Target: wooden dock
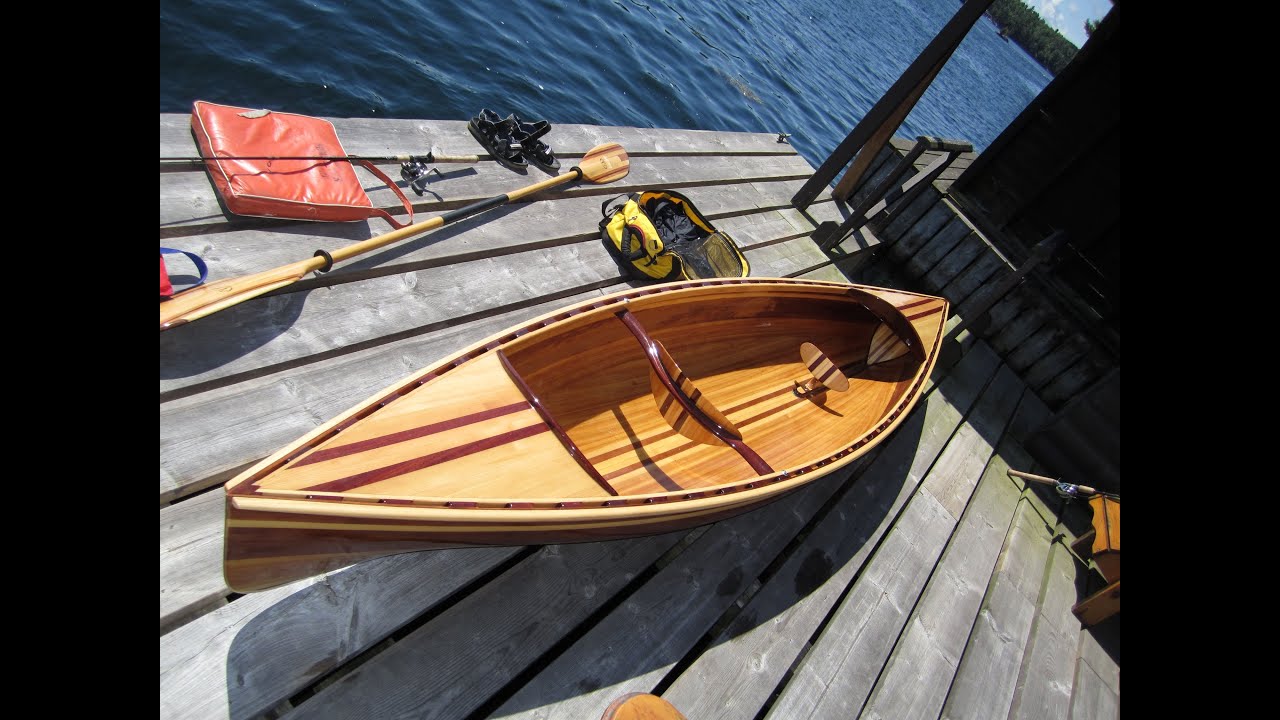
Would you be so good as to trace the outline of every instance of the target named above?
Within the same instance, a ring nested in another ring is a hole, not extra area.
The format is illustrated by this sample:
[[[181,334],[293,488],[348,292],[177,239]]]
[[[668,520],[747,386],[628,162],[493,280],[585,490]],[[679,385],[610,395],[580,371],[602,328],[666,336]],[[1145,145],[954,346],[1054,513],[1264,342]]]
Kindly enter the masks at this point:
[[[677,189],[739,243],[756,277],[796,277],[908,287],[896,263],[875,258],[877,224],[829,255],[809,237],[822,221],[842,222],[850,207],[825,196],[801,212],[790,199],[815,169],[775,134],[558,125],[545,138],[568,169],[592,145],[618,141],[630,152],[631,174],[610,185],[570,184],[348,261],[323,274],[164,333],[160,337],[160,708],[161,718],[598,718],[612,700],[631,691],[659,694],[692,720],[771,718],[1111,718],[1119,716],[1119,617],[1085,630],[1070,610],[1095,578],[1069,546],[1088,527],[1088,507],[1010,478],[1006,469],[1037,470],[1022,442],[1052,414],[1019,370],[1035,362],[966,332],[953,336],[920,405],[886,443],[863,460],[761,510],[684,533],[605,543],[449,550],[385,557],[266,592],[236,596],[222,582],[223,481],[409,372],[510,325],[574,302],[635,285],[606,251],[597,227],[602,202],[639,189]],[[209,262],[211,281],[272,268],[389,231],[385,222],[311,223],[237,217],[224,212],[203,166],[161,164],[160,245],[196,252]],[[348,154],[482,153],[462,121],[333,119]],[[421,198],[410,193],[419,220],[545,179],[535,167],[522,175],[487,160],[476,164],[441,164]],[[187,115],[160,115],[160,157],[196,156]],[[395,195],[358,169],[374,205],[402,213]],[[982,286],[967,280],[951,284],[953,309]],[[907,231],[918,221],[903,213],[892,219]],[[951,253],[920,242],[912,251]],[[957,277],[973,263],[955,258]],[[398,179],[397,163],[381,168]]]

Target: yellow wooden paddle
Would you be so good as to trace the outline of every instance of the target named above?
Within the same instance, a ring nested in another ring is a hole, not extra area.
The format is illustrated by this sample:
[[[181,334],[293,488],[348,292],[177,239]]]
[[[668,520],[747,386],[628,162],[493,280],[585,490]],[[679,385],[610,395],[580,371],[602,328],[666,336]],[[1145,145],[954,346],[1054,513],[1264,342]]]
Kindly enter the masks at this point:
[[[595,146],[586,153],[579,164],[567,172],[509,193],[489,198],[427,220],[330,252],[321,250],[309,259],[244,277],[222,280],[194,287],[174,295],[160,304],[160,331],[197,319],[296,282],[312,271],[328,271],[333,264],[424,232],[558,185],[580,179],[599,184],[611,182],[625,177],[629,171],[628,155],[623,147],[615,142]]]

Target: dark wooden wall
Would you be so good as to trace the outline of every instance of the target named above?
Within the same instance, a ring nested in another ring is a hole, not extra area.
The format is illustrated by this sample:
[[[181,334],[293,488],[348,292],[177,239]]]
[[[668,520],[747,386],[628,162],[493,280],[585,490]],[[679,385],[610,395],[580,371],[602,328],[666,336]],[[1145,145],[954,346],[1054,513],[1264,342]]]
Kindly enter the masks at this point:
[[[1118,28],[1119,7],[1113,7],[1076,57],[950,187],[955,201],[981,224],[987,237],[1017,265],[1035,244],[1056,230],[1066,230],[1069,239],[1052,264],[1032,277],[1050,301],[1075,322],[1118,366],[1123,306],[1121,253],[1125,236],[1120,227],[1121,206],[1130,196],[1131,161],[1119,133],[1120,108],[1131,87],[1122,57],[1125,45]]]

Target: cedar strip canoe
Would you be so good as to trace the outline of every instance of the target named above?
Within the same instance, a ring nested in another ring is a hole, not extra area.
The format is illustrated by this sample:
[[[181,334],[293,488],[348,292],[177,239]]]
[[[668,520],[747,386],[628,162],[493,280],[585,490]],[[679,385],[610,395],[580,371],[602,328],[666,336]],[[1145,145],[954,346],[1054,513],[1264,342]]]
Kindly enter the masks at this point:
[[[758,507],[854,461],[890,434],[913,407],[936,360],[949,305],[944,298],[874,287],[792,279],[744,278],[678,282],[624,291],[574,305],[507,330],[407,378],[330,421],[227,483],[224,576],[235,592],[257,591],[382,555],[438,548],[596,541],[662,533],[711,523]]]

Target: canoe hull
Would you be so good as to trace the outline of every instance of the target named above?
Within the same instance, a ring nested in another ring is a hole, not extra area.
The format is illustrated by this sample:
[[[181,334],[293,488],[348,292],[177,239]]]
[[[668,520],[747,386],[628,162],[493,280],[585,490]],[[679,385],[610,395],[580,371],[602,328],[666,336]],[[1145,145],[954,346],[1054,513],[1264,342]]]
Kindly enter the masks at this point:
[[[800,280],[747,278],[674,283],[631,290],[568,307],[490,337],[370,398],[228,482],[224,576],[236,592],[259,590],[373,557],[409,551],[469,546],[546,544],[619,539],[689,529],[757,508],[853,462],[894,430],[917,401],[937,356],[948,307],[942,298],[887,289]],[[848,392],[826,391],[813,372]]]

